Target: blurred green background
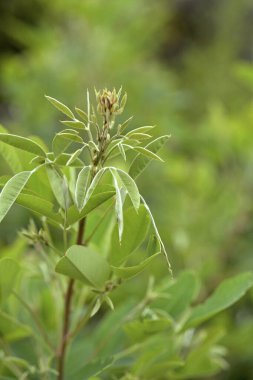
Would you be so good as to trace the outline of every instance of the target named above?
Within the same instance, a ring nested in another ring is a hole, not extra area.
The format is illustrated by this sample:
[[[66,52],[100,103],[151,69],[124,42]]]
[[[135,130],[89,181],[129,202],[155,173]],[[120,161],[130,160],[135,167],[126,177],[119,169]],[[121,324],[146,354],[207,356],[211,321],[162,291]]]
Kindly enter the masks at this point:
[[[149,202],[169,252],[175,276],[184,268],[196,270],[206,285],[205,296],[225,277],[253,267],[253,169],[253,4],[251,0],[106,0],[9,0],[0,2],[1,23],[0,28],[0,120],[11,132],[26,136],[36,134],[48,140],[59,127],[58,115],[44,98],[44,93],[56,98],[71,106],[84,106],[86,88],[122,87],[129,95],[124,118],[134,115],[132,126],[156,124],[157,134],[171,134],[170,142],[162,154],[167,163],[160,165],[152,163],[144,176],[139,179],[139,188]],[[230,351],[230,369],[222,374],[220,379],[253,380],[253,295],[252,293],[223,317],[230,333],[225,338]],[[16,233],[28,218],[27,213],[15,206],[0,228],[0,246],[5,246],[15,239]],[[1,175],[9,173],[8,162],[0,162]]]

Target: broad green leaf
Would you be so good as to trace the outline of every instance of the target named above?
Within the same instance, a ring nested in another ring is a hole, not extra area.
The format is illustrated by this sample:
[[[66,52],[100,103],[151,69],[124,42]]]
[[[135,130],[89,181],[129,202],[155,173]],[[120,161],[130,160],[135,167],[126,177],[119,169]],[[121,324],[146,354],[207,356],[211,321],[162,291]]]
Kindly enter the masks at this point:
[[[75,193],[75,202],[78,209],[80,211],[82,210],[84,206],[84,202],[88,185],[90,181],[91,175],[91,170],[90,166],[85,166],[79,173],[76,184]]]
[[[30,139],[19,136],[6,133],[0,133],[0,141],[1,141],[7,144],[22,150],[33,154],[37,156],[45,157],[46,156],[46,152],[44,151],[40,145]]]
[[[84,129],[85,129],[85,124],[82,122],[77,120],[69,121],[65,120],[67,121],[61,121],[61,123],[71,128]]]
[[[242,274],[241,274],[225,280],[220,284],[214,292],[204,303],[197,306],[193,309],[191,314],[183,327],[183,329],[199,325],[205,321],[221,311],[227,308],[240,299],[245,293],[249,289],[253,286],[253,272],[247,272]]]
[[[161,238],[151,211],[144,198],[141,195],[141,199],[143,203],[143,204],[147,211],[150,217],[151,222],[155,233],[157,238],[159,241],[167,263],[169,271],[172,276],[172,270],[171,266],[166,249],[163,242]]]
[[[18,262],[10,258],[4,258],[0,260],[0,302],[5,300],[9,295],[12,291],[16,281],[20,268]]]
[[[135,182],[130,176],[129,174],[124,171],[120,169],[116,169],[116,171],[122,182],[134,206],[137,211],[140,205],[140,196],[138,188]]]
[[[112,197],[114,194],[115,196],[115,191],[105,191],[94,195],[90,197],[80,214],[76,206],[71,206],[68,211],[67,216],[67,221],[68,225],[71,225],[82,219],[92,211]]]
[[[144,260],[139,264],[134,266],[128,267],[119,267],[111,266],[112,271],[119,277],[123,279],[128,279],[133,277],[142,272],[160,253],[161,252],[157,252],[157,253],[152,255]]]
[[[138,154],[134,159],[130,167],[129,172],[129,173],[132,178],[136,178],[145,168],[151,160],[153,158]],[[149,143],[146,147],[147,149],[155,154],[159,151],[162,146],[166,143],[170,136],[166,135],[167,136],[162,136]]]
[[[0,336],[7,341],[16,341],[32,335],[32,333],[30,327],[21,323],[11,316],[0,310]]]
[[[123,212],[123,204],[121,192],[118,183],[116,175],[116,171],[114,169],[110,168],[110,171],[113,177],[114,186],[116,194],[115,210],[117,219],[118,229],[119,237],[119,241],[121,242],[124,225]]]
[[[63,224],[63,219],[61,215],[56,211],[55,206],[54,204],[42,198],[35,195],[27,194],[22,194],[24,193],[20,194],[16,200],[16,203],[23,207],[28,209],[35,213],[36,214],[41,216],[45,216],[48,220],[50,222],[54,224]]]
[[[45,96],[50,103],[52,104],[59,110],[66,115],[72,119],[75,119],[75,117],[71,110],[65,105],[57,100],[53,98],[46,95]]]
[[[33,173],[33,171],[25,171],[17,174],[8,181],[4,187],[0,195],[0,222],[1,222],[8,212],[14,203],[26,184]]]
[[[103,288],[105,282],[109,279],[110,271],[110,267],[105,258],[94,251],[88,247],[74,245],[68,249],[64,257],[60,259],[56,266],[56,272],[63,274],[69,277],[80,281],[96,288]]]
[[[112,236],[111,246],[109,254],[109,260],[111,265],[116,266],[122,265],[130,255],[133,252],[139,247],[144,240],[146,236],[150,223],[149,216],[144,206],[140,205],[138,215],[133,207],[131,207],[124,212],[124,230],[122,236],[122,240],[120,244],[118,236],[117,226],[115,226],[113,231]]]

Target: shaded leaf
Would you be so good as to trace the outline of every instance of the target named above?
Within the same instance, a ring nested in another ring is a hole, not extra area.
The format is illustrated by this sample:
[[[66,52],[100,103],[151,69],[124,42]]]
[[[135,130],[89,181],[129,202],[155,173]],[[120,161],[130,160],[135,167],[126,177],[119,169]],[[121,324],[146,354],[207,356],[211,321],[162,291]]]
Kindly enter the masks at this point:
[[[120,169],[116,169],[116,171],[120,178],[134,206],[137,211],[140,205],[140,196],[138,188],[134,180],[131,178],[129,174],[124,171]]]
[[[10,258],[4,258],[0,260],[0,302],[6,299],[12,291],[16,281],[20,268],[18,262]]]

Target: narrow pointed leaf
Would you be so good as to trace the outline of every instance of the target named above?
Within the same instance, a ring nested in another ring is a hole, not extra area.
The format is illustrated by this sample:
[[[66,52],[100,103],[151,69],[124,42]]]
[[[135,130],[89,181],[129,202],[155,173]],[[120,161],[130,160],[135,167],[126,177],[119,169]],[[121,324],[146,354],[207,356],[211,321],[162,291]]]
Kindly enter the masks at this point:
[[[47,96],[45,96],[49,102],[53,105],[59,110],[66,115],[72,119],[74,119],[75,118],[73,113],[72,112],[67,106],[55,99],[51,97]]]
[[[132,130],[125,135],[127,136],[131,136],[133,134],[140,133],[144,133],[148,132],[156,126],[141,126],[143,127],[139,127]]]
[[[19,136],[6,133],[0,133],[0,141],[1,141],[7,144],[22,150],[33,154],[38,156],[45,157],[46,153],[40,145],[30,139]]]
[[[99,183],[103,175],[107,169],[108,168],[102,168],[97,172],[90,185],[87,191],[84,201],[83,208],[86,204],[90,198],[96,187]]]
[[[4,187],[0,195],[0,222],[1,222],[8,212],[14,203],[28,181],[33,172],[29,171],[25,171],[17,174],[8,181]]]
[[[81,149],[76,150],[71,156],[67,162],[66,165],[69,166],[74,162],[75,162],[75,161],[82,152],[83,150],[83,148],[79,148]]]
[[[123,145],[120,143],[119,142],[118,147],[119,151],[124,160],[125,162],[126,160],[126,156]]]
[[[129,174],[124,171],[120,169],[117,169],[116,171],[122,182],[136,210],[138,210],[138,209],[140,205],[140,196],[138,188],[135,182],[130,176]]]
[[[152,255],[144,260],[139,264],[134,266],[128,267],[119,267],[111,266],[112,269],[115,274],[119,277],[123,279],[128,279],[133,277],[142,272],[160,253],[161,252],[157,252],[157,253]]]
[[[71,128],[83,129],[85,128],[85,124],[82,122],[77,120],[71,121],[66,120],[68,121],[61,121],[61,123]]]
[[[85,121],[89,120],[88,119],[88,116],[86,112],[77,107],[75,107],[75,109],[79,116]]]
[[[171,266],[166,249],[162,240],[160,236],[159,232],[152,214],[151,211],[144,198],[141,195],[141,199],[143,203],[143,204],[146,209],[148,213],[155,232],[156,236],[159,241],[161,245],[162,251],[165,257],[168,267],[169,271],[171,274],[172,276],[172,270]]]
[[[88,185],[90,181],[91,175],[91,170],[90,166],[86,166],[80,171],[77,179],[75,191],[75,202],[78,209],[80,211],[82,210],[84,206],[84,202]]]
[[[119,241],[121,242],[124,225],[123,218],[123,204],[121,196],[121,192],[118,184],[116,175],[115,170],[110,168],[110,172],[112,173],[114,185],[116,193],[115,211],[116,213],[118,228],[119,237]]]
[[[130,167],[129,172],[130,176],[133,178],[137,178],[149,163],[150,162],[152,158],[144,155],[138,154],[134,159]],[[162,136],[149,143],[146,147],[148,150],[156,154],[168,140],[170,136],[166,135],[167,136]]]
[[[159,161],[160,161],[164,162],[163,161],[159,156],[146,148],[138,146],[134,147],[133,149],[136,151],[145,156],[146,156],[150,159],[155,159]]]

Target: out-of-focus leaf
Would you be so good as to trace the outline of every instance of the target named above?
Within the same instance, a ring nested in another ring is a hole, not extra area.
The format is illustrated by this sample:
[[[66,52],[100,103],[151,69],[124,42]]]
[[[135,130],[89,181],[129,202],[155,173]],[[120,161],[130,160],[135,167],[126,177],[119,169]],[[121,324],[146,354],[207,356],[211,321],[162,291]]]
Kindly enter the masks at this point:
[[[227,308],[240,299],[246,292],[249,289],[253,286],[253,272],[246,272],[231,278],[227,279],[220,284],[214,292],[204,303],[197,306],[193,309],[191,314],[185,323],[183,329],[199,325],[216,314],[223,310]]]
[[[0,311],[0,336],[7,341],[16,341],[22,339],[31,335],[32,333],[30,327],[21,323],[14,318],[7,314],[2,311]]]
[[[13,289],[14,286],[17,279],[20,268],[18,262],[10,258],[4,258],[0,260],[0,302],[5,300],[9,295]]]

